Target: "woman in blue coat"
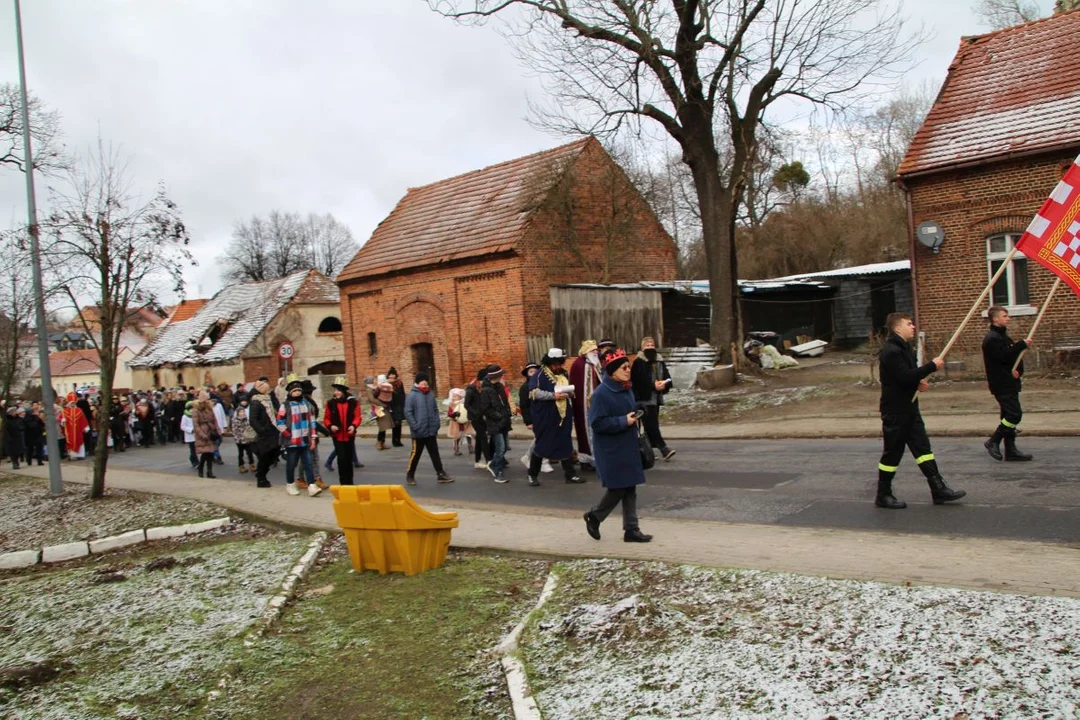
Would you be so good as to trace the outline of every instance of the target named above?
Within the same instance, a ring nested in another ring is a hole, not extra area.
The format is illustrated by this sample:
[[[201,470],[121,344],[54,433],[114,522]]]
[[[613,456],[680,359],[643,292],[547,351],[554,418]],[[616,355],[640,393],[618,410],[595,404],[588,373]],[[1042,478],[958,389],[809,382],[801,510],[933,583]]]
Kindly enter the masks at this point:
[[[606,491],[598,504],[584,515],[587,531],[595,539],[600,540],[599,525],[618,504],[622,503],[624,542],[649,542],[653,536],[642,533],[638,525],[636,487],[646,481],[638,443],[636,405],[631,386],[631,364],[624,351],[619,350],[605,358],[605,377],[593,395],[587,418],[594,435],[593,454],[598,476]]]

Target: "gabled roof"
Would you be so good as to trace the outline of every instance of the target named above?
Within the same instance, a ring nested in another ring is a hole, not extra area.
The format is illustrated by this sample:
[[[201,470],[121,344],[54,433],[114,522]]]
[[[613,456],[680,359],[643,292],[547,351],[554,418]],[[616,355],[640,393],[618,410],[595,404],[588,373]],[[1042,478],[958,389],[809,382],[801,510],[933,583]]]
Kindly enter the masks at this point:
[[[161,328],[157,336],[129,363],[129,367],[157,367],[167,363],[182,364],[208,364],[235,360],[287,304],[339,304],[339,292],[332,280],[314,270],[305,270],[274,280],[229,286],[208,301],[191,317],[179,322],[173,321]],[[221,334],[211,345],[206,337],[216,327]]]
[[[210,299],[186,299],[171,308],[165,323],[181,322],[194,316]]]
[[[897,172],[902,177],[977,162],[987,162],[1015,156],[1080,146],[1080,62],[1076,62],[1080,31],[1080,11],[1072,11],[983,35],[963,39],[934,105],[915,136]]]
[[[417,188],[411,188],[336,279],[337,283],[413,267],[487,255],[514,249],[527,227],[532,211],[536,209],[538,184],[571,164],[590,143],[599,143],[595,138],[586,138],[559,147],[488,167]]]

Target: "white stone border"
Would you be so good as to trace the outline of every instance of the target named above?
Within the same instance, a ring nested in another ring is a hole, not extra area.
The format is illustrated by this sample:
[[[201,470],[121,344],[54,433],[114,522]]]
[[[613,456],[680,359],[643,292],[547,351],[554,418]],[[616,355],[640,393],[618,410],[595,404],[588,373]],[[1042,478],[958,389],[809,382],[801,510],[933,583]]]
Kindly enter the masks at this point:
[[[228,526],[232,521],[228,516],[198,523],[134,530],[117,535],[90,541],[81,541],[44,547],[39,550],[29,550],[12,552],[0,555],[0,569],[16,569],[42,563],[60,562],[105,552],[149,541],[193,535]]]
[[[558,583],[556,575],[550,570],[547,579],[535,606],[495,648],[495,653],[501,657],[501,662],[511,699],[515,720],[542,720],[542,715],[530,689],[524,664],[520,656],[520,637],[528,621],[537,614],[553,593]]]
[[[312,568],[328,538],[328,534],[322,530],[314,534],[306,552],[301,556],[283,580],[278,594],[271,598],[266,609],[244,641],[245,647],[250,647],[277,621],[286,603],[295,596],[298,583],[305,578]]]

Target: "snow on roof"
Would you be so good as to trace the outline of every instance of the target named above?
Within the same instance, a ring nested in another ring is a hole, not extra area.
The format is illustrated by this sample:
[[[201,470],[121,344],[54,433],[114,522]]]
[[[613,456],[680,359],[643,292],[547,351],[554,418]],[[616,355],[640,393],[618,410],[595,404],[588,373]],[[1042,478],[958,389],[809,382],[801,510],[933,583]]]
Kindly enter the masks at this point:
[[[905,260],[877,263],[817,272],[799,274],[764,280],[757,282],[766,282],[771,281],[775,282],[816,278],[846,277],[910,271],[910,260]]]
[[[287,305],[294,300],[305,303],[338,304],[339,297],[336,285],[316,270],[305,270],[274,280],[236,285],[224,289],[207,302],[191,318],[178,322],[171,322],[160,330],[157,336],[129,363],[129,367],[156,367],[167,363],[182,364],[208,364],[235,360],[278,314]],[[224,328],[219,337],[202,353],[196,349],[204,346],[208,335],[214,327]]]

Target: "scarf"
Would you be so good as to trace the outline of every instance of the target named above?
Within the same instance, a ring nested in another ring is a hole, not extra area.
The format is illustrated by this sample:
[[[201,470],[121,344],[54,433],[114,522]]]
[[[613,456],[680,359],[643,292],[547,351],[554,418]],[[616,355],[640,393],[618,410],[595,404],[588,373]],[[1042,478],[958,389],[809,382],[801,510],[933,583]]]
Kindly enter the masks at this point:
[[[553,383],[553,387],[570,384],[567,374],[555,374],[548,366],[544,366],[542,370],[546,377]],[[565,419],[567,410],[568,401],[565,399],[555,401],[560,418],[560,422]]]

